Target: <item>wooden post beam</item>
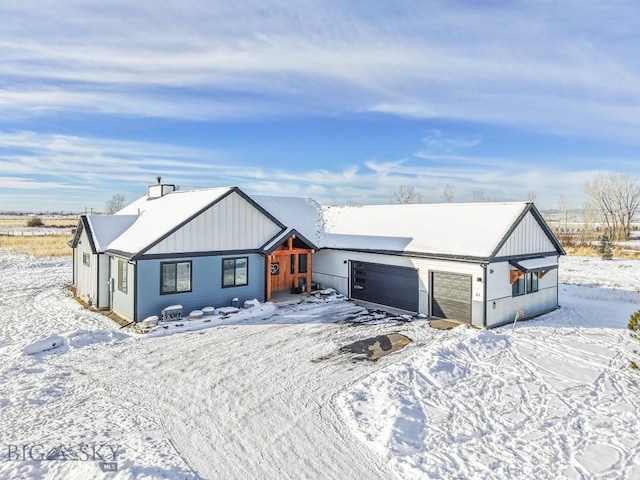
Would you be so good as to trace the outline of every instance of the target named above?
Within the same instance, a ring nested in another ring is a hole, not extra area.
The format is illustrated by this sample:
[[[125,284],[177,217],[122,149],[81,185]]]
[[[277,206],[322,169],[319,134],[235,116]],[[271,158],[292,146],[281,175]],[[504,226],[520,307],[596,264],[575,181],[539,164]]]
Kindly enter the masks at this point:
[[[312,257],[311,253],[307,252],[306,255],[307,262],[306,283],[306,290],[307,296],[311,296],[311,290],[312,268],[311,261]]]
[[[266,258],[266,300],[267,302],[271,301],[272,293],[271,269],[271,267],[272,256],[267,254]]]

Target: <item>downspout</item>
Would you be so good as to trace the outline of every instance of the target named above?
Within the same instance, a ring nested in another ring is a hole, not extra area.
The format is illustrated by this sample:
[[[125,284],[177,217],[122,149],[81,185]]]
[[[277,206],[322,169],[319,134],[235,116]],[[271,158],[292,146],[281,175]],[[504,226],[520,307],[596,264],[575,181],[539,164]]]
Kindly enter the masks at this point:
[[[114,288],[114,284],[112,276],[112,265],[113,257],[109,256],[108,256],[108,279],[109,277],[108,284],[109,306],[109,310],[113,312],[113,300]]]
[[[556,303],[557,308],[560,308],[559,299],[559,269],[560,259],[560,255],[557,255],[558,271],[556,274],[557,277],[556,282],[556,292],[557,290],[556,297]]]
[[[487,264],[480,264],[483,269],[483,305],[484,303],[483,312],[483,328],[487,327],[488,302],[487,293]]]
[[[98,252],[96,255],[96,308],[100,309],[100,255]]]
[[[138,312],[137,308],[138,304],[138,268],[137,261],[133,264],[134,268],[134,284],[135,286],[133,294],[134,294],[134,304],[133,321],[136,322],[138,321]]]

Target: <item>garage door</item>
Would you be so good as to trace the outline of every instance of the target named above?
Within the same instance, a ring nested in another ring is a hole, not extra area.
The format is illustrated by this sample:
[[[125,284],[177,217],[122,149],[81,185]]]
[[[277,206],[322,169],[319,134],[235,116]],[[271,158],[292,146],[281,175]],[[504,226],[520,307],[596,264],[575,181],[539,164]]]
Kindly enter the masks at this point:
[[[351,261],[351,294],[352,298],[389,306],[418,313],[419,307],[419,291],[418,272],[415,268],[393,266],[389,265],[355,261]]]
[[[436,317],[453,319],[471,324],[471,295],[472,275],[458,274],[446,272],[432,272],[432,280],[431,284],[432,292],[432,315]]]

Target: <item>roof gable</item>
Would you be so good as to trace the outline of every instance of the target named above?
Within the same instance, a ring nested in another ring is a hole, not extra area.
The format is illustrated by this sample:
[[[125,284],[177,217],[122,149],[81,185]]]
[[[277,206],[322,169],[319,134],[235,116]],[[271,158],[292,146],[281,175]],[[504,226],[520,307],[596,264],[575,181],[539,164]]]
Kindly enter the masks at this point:
[[[176,253],[196,252],[217,249],[229,249],[229,245],[212,235],[203,241],[200,232],[207,231],[211,234],[230,231],[244,223],[258,220],[269,225],[263,225],[266,237],[252,247],[257,248],[279,231],[285,229],[283,225],[237,187],[223,187],[217,188],[173,192],[158,198],[148,199],[145,195],[113,216],[136,214],[136,220],[129,228],[109,244],[108,251],[132,258],[138,258],[143,255],[162,255]],[[244,208],[245,216],[238,210]],[[226,225],[218,225],[218,220]]]
[[[531,202],[498,245],[492,254],[490,258],[508,258],[518,256],[523,256],[555,252],[560,255],[564,255],[565,251],[534,205]]]
[[[264,213],[267,213],[250,199],[234,190],[198,214],[153,245],[141,252],[145,255],[161,255],[175,253],[247,250],[257,250],[285,228],[282,224]]]
[[[278,219],[286,228],[279,233],[262,247],[265,252],[272,252],[278,245],[292,234],[296,235],[312,248],[317,249],[321,243],[322,235],[322,207],[314,200],[310,198],[300,197],[270,196],[252,196],[252,198],[274,217]]]
[[[83,233],[85,233],[89,242],[91,251],[94,254],[104,253],[109,244],[116,238],[129,228],[135,221],[138,216],[128,215],[121,215],[117,216],[111,215],[81,215],[78,221],[78,225],[74,237],[70,243],[71,248],[76,248],[80,240]]]
[[[137,219],[137,215],[91,215],[86,217],[86,221],[88,225],[89,236],[94,253],[104,253],[112,241],[114,240],[129,228]]]

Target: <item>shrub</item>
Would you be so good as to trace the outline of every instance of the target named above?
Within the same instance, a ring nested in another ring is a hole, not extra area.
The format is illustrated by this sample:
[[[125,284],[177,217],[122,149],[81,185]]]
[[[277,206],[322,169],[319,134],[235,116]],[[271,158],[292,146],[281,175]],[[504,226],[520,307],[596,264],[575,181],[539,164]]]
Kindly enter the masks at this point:
[[[628,325],[628,329],[630,330],[630,334],[635,340],[640,340],[640,309],[631,315]],[[640,369],[640,367],[636,361],[632,360],[630,363],[631,367],[635,369]],[[634,353],[638,353],[636,350]]]
[[[41,218],[37,216],[33,216],[28,219],[26,225],[28,227],[43,227],[44,223],[41,219]]]

